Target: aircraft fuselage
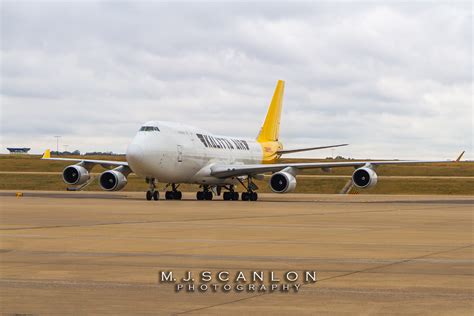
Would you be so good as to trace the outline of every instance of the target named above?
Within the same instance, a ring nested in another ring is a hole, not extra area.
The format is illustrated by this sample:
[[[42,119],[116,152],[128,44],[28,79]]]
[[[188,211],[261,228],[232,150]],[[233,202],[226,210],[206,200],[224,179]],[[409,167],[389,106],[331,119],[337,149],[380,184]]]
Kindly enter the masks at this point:
[[[264,157],[264,147],[255,140],[238,137],[219,136],[195,127],[178,123],[158,121],[151,121],[144,124],[135,136],[127,148],[126,159],[133,172],[142,177],[149,178],[155,178],[161,182],[172,183],[224,184],[236,184],[236,179],[220,179],[210,176],[210,168],[214,163],[229,164],[261,164]]]

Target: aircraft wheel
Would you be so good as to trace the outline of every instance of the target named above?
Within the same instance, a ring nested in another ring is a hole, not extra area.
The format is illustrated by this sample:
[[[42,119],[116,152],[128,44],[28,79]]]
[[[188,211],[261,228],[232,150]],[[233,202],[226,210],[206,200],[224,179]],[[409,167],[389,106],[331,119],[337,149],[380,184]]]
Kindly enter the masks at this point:
[[[208,191],[206,192],[204,192],[205,198],[205,200],[211,200],[213,199],[213,195],[212,192]]]
[[[232,192],[231,199],[236,201],[239,200],[239,193],[237,192]]]
[[[146,198],[147,200],[151,200],[152,198],[152,192],[151,191],[147,191],[146,194]]]
[[[200,191],[199,190],[196,194],[197,201],[198,200],[204,200],[204,192]]]
[[[165,199],[168,200],[173,200],[174,196],[173,192],[171,191],[166,191],[165,195]]]
[[[226,201],[231,200],[231,196],[232,198],[231,192],[224,192],[223,195],[223,199]]]
[[[241,197],[242,201],[248,201],[249,199],[249,193],[247,192],[242,192]]]
[[[173,198],[176,200],[181,200],[182,198],[182,192],[180,191],[171,192],[173,193]]]
[[[153,195],[153,199],[156,201],[159,200],[159,192],[158,191],[154,191],[152,195]]]
[[[258,197],[258,194],[256,192],[252,192],[248,195],[250,195],[250,200],[253,201],[257,201]]]

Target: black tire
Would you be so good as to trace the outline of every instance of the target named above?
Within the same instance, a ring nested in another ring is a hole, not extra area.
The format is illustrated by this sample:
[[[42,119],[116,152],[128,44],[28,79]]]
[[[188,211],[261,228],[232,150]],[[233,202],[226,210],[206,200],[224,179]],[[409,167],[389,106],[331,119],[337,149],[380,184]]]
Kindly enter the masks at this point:
[[[224,192],[223,195],[223,200],[227,201],[230,200],[231,200],[231,192]]]
[[[239,200],[239,193],[237,192],[232,192],[231,199],[236,201]]]
[[[182,198],[182,192],[180,191],[177,191],[173,192],[173,198],[176,200],[181,200]]]
[[[146,199],[149,201],[151,201],[152,196],[151,191],[146,191]]]
[[[171,191],[166,191],[165,195],[165,199],[168,200],[172,200],[173,198],[173,192]]]
[[[153,194],[153,198],[155,201],[159,200],[159,192],[158,191],[154,191]]]
[[[212,192],[208,191],[206,192],[205,193],[205,200],[211,200],[213,199],[213,195]]]
[[[258,197],[258,194],[255,192],[251,192],[250,195],[250,200],[253,201],[257,201]]]
[[[200,191],[198,191],[196,195],[197,200],[204,200],[204,192]]]
[[[249,199],[249,193],[247,192],[243,192],[241,195],[241,196],[242,201],[248,201]]]

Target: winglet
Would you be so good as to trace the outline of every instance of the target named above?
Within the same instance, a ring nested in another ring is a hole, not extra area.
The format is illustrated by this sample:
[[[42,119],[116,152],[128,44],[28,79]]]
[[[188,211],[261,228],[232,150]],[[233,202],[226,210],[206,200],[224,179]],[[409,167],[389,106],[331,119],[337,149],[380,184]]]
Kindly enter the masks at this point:
[[[50,149],[46,149],[41,159],[47,159],[51,158],[51,154]]]
[[[461,162],[460,161],[463,156],[465,152],[464,150],[458,157],[455,161],[457,162]]]

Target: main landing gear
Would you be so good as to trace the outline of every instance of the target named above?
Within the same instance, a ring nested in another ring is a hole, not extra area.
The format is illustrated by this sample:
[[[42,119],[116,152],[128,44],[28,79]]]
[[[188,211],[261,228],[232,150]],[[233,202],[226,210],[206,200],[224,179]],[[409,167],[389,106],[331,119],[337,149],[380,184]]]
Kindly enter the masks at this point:
[[[227,201],[230,200],[239,200],[239,193],[234,191],[234,187],[235,186],[231,185],[227,188],[230,191],[228,192],[224,192],[223,195],[223,199]]]
[[[203,187],[203,191],[198,191],[196,195],[197,200],[211,200],[213,199],[213,195],[211,191],[209,191],[209,187],[208,185],[204,185]]]
[[[258,197],[258,194],[255,192],[249,191],[251,192],[243,192],[241,196],[242,201],[257,201]]]
[[[182,198],[182,192],[177,190],[179,186],[180,185],[172,184],[171,183],[172,189],[171,191],[166,191],[165,195],[165,199],[168,200],[181,200]]]
[[[257,201],[258,199],[258,194],[254,190],[258,189],[258,187],[252,182],[252,178],[253,177],[249,176],[247,178],[247,185],[245,185],[243,181],[239,179],[238,180],[247,191],[242,193],[241,196],[242,201]]]
[[[156,189],[156,185],[155,180],[153,177],[152,179],[148,179],[145,181],[147,181],[149,185],[149,189],[146,193],[146,199],[149,200],[159,200],[159,193]]]

